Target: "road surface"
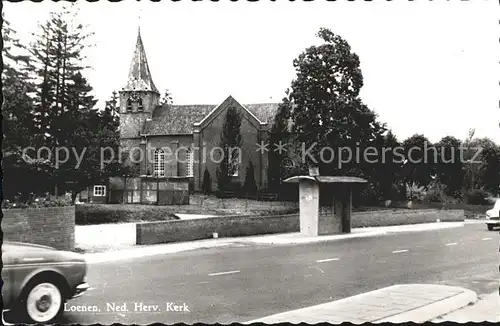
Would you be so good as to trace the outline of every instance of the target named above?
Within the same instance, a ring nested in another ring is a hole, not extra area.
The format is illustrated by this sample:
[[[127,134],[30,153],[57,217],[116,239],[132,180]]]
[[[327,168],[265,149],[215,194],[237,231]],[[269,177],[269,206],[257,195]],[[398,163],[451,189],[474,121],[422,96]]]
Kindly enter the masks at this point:
[[[485,224],[469,224],[464,227],[420,232],[400,233],[368,238],[355,238],[316,244],[265,246],[250,245],[231,248],[214,248],[108,263],[94,264],[89,266],[88,281],[93,288],[81,297],[68,302],[67,308],[73,310],[89,307],[100,311],[94,312],[66,312],[60,323],[103,324],[117,323],[130,324],[193,322],[216,323],[244,322],[269,315],[335,300],[395,284],[408,283],[428,283],[461,286],[483,294],[490,293],[498,289],[498,232],[487,231]],[[129,311],[112,311],[111,307],[125,308]],[[159,309],[159,311],[144,311],[149,304],[149,310]]]

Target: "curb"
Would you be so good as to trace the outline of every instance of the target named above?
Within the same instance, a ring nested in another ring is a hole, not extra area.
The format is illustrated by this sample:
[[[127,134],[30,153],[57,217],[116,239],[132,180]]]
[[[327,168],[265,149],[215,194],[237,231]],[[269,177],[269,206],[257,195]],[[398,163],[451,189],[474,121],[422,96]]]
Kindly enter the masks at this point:
[[[474,303],[478,300],[476,292],[464,288],[462,293],[458,294],[422,307],[380,320],[374,321],[374,323],[384,323],[382,322],[397,323],[408,322],[423,323],[457,310]]]

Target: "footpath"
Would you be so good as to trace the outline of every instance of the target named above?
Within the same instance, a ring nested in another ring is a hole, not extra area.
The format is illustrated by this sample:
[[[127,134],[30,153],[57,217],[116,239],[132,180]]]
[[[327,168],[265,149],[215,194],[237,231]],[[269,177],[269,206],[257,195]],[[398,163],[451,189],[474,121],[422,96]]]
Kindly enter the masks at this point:
[[[131,224],[123,224],[112,227],[107,225],[99,228],[99,225],[93,226],[90,233],[83,235],[81,229],[75,233],[76,247],[91,251],[96,249],[101,252],[83,253],[88,263],[99,263],[180,252],[199,249],[222,247],[234,247],[252,245],[283,245],[316,243],[343,240],[345,239],[381,236],[393,233],[414,232],[461,227],[468,222],[440,222],[438,223],[427,223],[421,224],[379,227],[353,228],[350,234],[344,234],[313,237],[303,235],[299,233],[274,234],[231,238],[219,238],[185,242],[139,246],[135,246],[135,230]]]
[[[428,321],[475,302],[477,297],[475,292],[461,288],[441,285],[419,284],[402,284],[388,287],[327,303],[274,315],[247,322],[254,323],[258,322],[270,324],[286,322],[293,323],[303,322],[313,324],[324,322],[339,324],[343,322],[360,323],[368,322],[377,323],[388,322],[392,323],[413,322],[420,323]]]

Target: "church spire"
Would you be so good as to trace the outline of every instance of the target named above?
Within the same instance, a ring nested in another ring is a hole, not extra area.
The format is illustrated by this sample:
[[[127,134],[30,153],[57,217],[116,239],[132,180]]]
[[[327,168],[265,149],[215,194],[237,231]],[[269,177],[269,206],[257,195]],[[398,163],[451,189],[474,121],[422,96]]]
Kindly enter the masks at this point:
[[[136,46],[130,67],[128,79],[123,91],[153,91],[159,93],[153,81],[149,68],[145,51],[142,40],[139,25]]]

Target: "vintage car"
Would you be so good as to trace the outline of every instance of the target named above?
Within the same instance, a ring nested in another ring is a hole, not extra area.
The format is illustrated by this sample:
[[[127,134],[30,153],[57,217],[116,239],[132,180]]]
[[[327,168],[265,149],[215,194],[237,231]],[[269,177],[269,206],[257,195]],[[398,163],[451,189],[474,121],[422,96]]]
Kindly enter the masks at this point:
[[[488,230],[492,231],[494,227],[500,227],[500,215],[499,217],[500,209],[500,199],[497,199],[495,203],[494,207],[486,212],[486,222]]]
[[[22,316],[35,323],[46,323],[54,321],[63,311],[65,302],[80,295],[90,287],[86,281],[87,265],[82,255],[74,252],[62,251],[46,246],[31,244],[5,241],[2,245],[2,256],[3,266],[1,274],[3,280],[2,293],[4,310],[11,310],[13,315]]]

